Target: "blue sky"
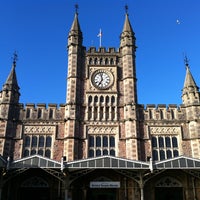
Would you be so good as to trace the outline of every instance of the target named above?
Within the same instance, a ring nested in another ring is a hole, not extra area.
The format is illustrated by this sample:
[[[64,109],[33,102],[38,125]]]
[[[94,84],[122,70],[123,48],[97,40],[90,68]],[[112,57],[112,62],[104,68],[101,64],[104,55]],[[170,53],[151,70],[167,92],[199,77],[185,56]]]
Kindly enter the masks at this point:
[[[119,36],[123,27],[125,11],[124,7],[126,3],[129,7],[129,17],[137,39],[136,41],[137,47],[136,58],[138,95],[139,103],[144,104],[181,104],[181,91],[183,87],[185,75],[184,58],[183,54],[187,54],[189,61],[191,71],[198,85],[200,86],[200,11],[200,0],[194,0],[102,0],[98,1],[92,0],[0,0],[0,87],[4,83],[11,69],[13,52],[17,50],[18,56],[18,61],[16,70],[21,93],[20,102],[25,103],[65,103],[66,95],[67,55],[66,47],[68,33],[74,17],[74,6],[77,2],[79,6],[79,20],[83,34],[84,44],[87,48],[91,46],[99,47],[99,39],[97,35],[101,27],[103,33],[102,42],[102,46],[119,48]],[[180,23],[176,23],[178,19]]]

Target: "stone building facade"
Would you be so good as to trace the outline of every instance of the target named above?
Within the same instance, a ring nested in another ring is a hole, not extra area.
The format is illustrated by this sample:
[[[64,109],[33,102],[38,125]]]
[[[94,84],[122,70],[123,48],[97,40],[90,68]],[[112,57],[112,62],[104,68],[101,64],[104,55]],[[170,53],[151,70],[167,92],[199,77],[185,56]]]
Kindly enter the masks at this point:
[[[16,65],[16,59],[14,59],[12,68],[0,94],[0,162],[1,172],[0,199],[5,200],[13,199],[22,200],[28,199],[51,200],[57,199],[74,200],[120,200],[124,199],[131,200],[163,200],[167,199],[186,200],[200,199],[200,112],[200,102],[199,89],[191,73],[190,68],[186,59],[186,74],[182,92],[182,105],[173,104],[167,105],[162,104],[156,105],[151,104],[143,105],[138,102],[137,93],[137,81],[135,60],[136,56],[136,38],[127,13],[126,14],[123,29],[120,36],[120,45],[118,49],[101,47],[97,50],[94,46],[87,49],[82,45],[83,39],[77,12],[68,35],[68,59],[67,92],[66,103],[61,105],[51,104],[40,104],[28,103],[24,105],[19,102],[20,92],[15,69]]]

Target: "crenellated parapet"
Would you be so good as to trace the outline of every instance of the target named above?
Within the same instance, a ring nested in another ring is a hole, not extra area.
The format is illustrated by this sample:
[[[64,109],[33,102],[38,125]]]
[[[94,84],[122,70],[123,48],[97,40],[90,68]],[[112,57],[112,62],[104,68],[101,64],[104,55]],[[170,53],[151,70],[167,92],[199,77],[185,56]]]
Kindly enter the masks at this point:
[[[106,48],[102,47],[101,47],[98,49],[97,49],[94,47],[90,47],[88,51],[87,52],[87,59],[86,61],[88,65],[116,65],[118,61],[118,58],[119,52],[117,52],[115,48],[108,48],[106,51]]]
[[[30,120],[28,121],[35,120],[64,120],[64,116],[65,106],[64,104],[57,105],[59,104],[50,104],[40,103],[36,104],[32,103],[27,103],[24,108],[23,104],[21,105],[20,116],[20,120]]]
[[[95,53],[93,54],[97,53],[97,54],[101,53],[105,54],[105,53],[109,54],[114,53],[119,53],[118,49],[117,51],[116,48],[112,47],[111,47],[107,49],[104,47],[99,47],[98,49],[95,47],[90,47],[87,51],[87,53]]]
[[[170,105],[162,104],[157,104],[159,105],[151,104],[147,104],[145,108],[143,105],[144,119],[145,120],[186,120],[186,111],[184,106],[183,105],[169,104]]]

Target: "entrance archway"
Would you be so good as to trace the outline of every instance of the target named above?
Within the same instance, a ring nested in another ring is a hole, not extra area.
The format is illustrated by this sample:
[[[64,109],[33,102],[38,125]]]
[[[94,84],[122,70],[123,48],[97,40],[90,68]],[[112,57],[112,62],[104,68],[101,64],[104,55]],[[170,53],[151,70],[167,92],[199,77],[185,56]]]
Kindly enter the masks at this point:
[[[36,177],[32,177],[22,183],[20,189],[20,200],[28,200],[26,199],[33,200],[49,200],[49,186],[47,182],[43,179],[35,176]]]
[[[116,200],[116,189],[91,189],[88,191],[87,200]]]
[[[182,185],[179,181],[174,178],[170,177],[165,177],[161,179],[155,184],[155,200],[183,200],[183,189]]]

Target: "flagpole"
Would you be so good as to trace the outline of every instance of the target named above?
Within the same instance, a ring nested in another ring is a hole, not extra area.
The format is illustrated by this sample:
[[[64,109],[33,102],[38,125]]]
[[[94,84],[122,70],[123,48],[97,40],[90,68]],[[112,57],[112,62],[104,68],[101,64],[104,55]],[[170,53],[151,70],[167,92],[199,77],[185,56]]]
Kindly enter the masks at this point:
[[[101,42],[102,36],[100,34],[100,42],[99,40],[100,44],[100,48],[101,46]]]
[[[97,35],[99,38],[99,44],[101,48],[102,42],[102,33],[101,28],[98,35]]]

